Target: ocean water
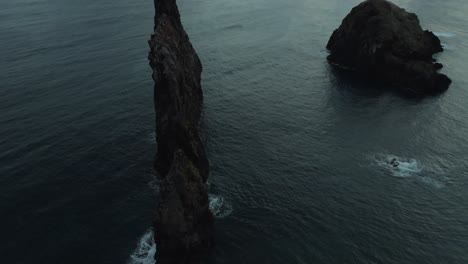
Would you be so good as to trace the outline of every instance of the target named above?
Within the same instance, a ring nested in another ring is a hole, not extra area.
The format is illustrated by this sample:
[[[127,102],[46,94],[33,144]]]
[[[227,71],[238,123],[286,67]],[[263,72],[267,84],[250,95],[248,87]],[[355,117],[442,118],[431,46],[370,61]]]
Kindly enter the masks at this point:
[[[337,77],[326,62],[328,38],[344,17],[359,1],[323,0],[217,0],[179,0],[179,5],[185,27],[204,65],[203,82],[205,105],[202,127],[212,169],[210,180],[210,207],[216,215],[216,246],[208,263],[394,263],[405,264],[426,263],[468,264],[468,82],[466,78],[468,55],[468,4],[463,0],[394,0],[397,4],[418,14],[423,27],[437,32],[447,50],[436,56],[453,82],[449,90],[442,95],[418,100],[404,98],[369,85]],[[158,248],[151,240],[151,222],[157,198],[157,182],[151,168],[155,149],[151,72],[147,60],[147,42],[153,26],[153,1],[1,0],[0,17],[0,247],[1,263],[150,263]]]

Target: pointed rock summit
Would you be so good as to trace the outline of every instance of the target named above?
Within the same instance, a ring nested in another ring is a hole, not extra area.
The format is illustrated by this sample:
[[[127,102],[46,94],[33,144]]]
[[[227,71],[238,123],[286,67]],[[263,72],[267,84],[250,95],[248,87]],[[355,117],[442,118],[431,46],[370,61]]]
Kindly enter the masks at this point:
[[[181,23],[179,12],[175,0],[155,0],[155,23],[154,32],[149,42],[150,50],[149,57],[150,65],[153,70],[152,76],[154,81],[154,97],[156,116],[157,154],[155,166],[160,182],[160,200],[155,213],[154,230],[154,235],[157,246],[156,260],[158,264],[200,263],[207,255],[212,245],[212,234],[213,216],[209,209],[207,182],[209,171],[209,166],[204,147],[200,139],[198,127],[203,104],[203,95],[200,83],[201,79],[202,65]]]

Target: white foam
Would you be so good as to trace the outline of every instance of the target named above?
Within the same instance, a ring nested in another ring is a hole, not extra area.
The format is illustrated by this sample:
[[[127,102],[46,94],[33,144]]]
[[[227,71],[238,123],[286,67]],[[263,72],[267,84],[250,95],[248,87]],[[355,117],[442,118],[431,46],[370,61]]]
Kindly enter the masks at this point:
[[[418,179],[427,184],[438,189],[445,187],[445,184],[430,177],[426,176],[421,176],[423,177],[418,177]]]
[[[218,195],[210,194],[209,197],[209,208],[210,210],[216,218],[222,218],[226,217],[232,213],[233,209],[231,204],[225,200],[222,196]]]
[[[441,44],[444,49],[447,50],[455,50],[452,48],[453,47],[447,44],[441,43],[443,44]]]
[[[141,237],[137,246],[137,247],[130,257],[128,264],[155,264],[156,262],[154,256],[155,258],[156,250],[156,245],[154,241],[153,234],[152,230],[150,229]]]
[[[456,34],[449,32],[432,32],[438,37],[440,37],[451,38],[456,36]]]
[[[319,58],[327,58],[329,54],[328,50],[324,49],[320,50],[319,54]]]
[[[420,169],[419,164],[416,160],[412,159],[409,159],[411,160],[398,160],[399,163],[398,166],[394,167],[391,165],[393,168],[393,172],[398,176],[404,176],[402,177],[414,175],[421,172],[421,167]]]
[[[145,233],[140,239],[136,248],[129,258],[128,264],[156,264],[155,257],[157,248],[155,243],[152,229],[148,229]],[[231,204],[225,200],[223,196],[211,194],[209,196],[209,208],[210,210],[216,218],[222,218],[226,217],[231,214],[233,210]]]
[[[392,176],[405,178],[408,177],[412,177],[415,179],[438,189],[445,187],[445,185],[442,181],[438,180],[439,173],[435,173],[430,167],[423,167],[416,159],[412,159],[403,158],[393,155],[384,155],[380,154],[373,157],[377,165],[385,169]]]
[[[394,176],[399,177],[408,177],[416,174],[421,172],[422,170],[417,160],[413,159],[409,159],[401,158],[397,156],[393,155],[377,155],[375,159],[378,165],[384,168]]]

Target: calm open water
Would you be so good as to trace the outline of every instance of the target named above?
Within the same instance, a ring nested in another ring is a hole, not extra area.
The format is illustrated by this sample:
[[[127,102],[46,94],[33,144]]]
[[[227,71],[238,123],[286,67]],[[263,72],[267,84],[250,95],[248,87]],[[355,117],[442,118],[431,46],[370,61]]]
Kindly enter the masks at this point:
[[[357,83],[336,78],[327,63],[325,46],[332,32],[357,1],[327,0],[179,0],[184,24],[204,64],[205,111],[202,126],[212,167],[210,179],[211,206],[218,218],[216,225],[216,247],[209,263],[335,263],[468,264],[468,66],[468,3],[464,0],[397,0],[397,4],[418,14],[424,28],[437,32],[447,50],[436,57],[445,65],[444,71],[454,82],[445,95],[419,100],[410,100]],[[148,232],[157,198],[157,183],[152,171],[152,161],[155,150],[151,71],[147,62],[147,42],[153,26],[153,4],[151,0],[124,1],[120,0],[0,0],[0,254],[2,263],[149,263],[155,250]],[[397,168],[387,165],[392,158],[400,162]]]

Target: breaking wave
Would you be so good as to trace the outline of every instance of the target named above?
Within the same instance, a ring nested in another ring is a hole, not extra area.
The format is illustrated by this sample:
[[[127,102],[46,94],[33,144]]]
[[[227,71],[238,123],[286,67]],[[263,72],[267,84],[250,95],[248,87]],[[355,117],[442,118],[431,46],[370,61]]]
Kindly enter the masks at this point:
[[[456,35],[456,34],[449,32],[432,32],[438,37],[443,37],[448,38],[455,37]]]
[[[401,158],[397,156],[393,155],[377,155],[375,159],[379,166],[385,168],[388,172],[394,176],[399,177],[408,177],[420,173],[422,170],[419,163],[416,159],[412,159]]]
[[[129,260],[127,264],[156,264],[155,258],[156,250],[157,249],[156,244],[154,240],[153,233],[152,229],[148,229],[145,233],[140,239],[136,248],[131,255]],[[209,208],[210,210],[216,218],[223,218],[231,214],[233,210],[231,204],[225,200],[222,196],[210,194],[209,197]]]
[[[447,44],[443,43],[441,44],[444,50],[453,50],[455,49],[451,46]]]
[[[154,241],[153,235],[153,231],[150,229],[141,237],[136,248],[130,257],[128,264],[155,264],[156,262],[154,256],[155,258],[156,250],[156,245]]]
[[[226,217],[231,214],[233,210],[232,205],[221,196],[219,195],[210,194],[209,197],[209,208],[210,210],[216,218],[222,218]]]
[[[380,154],[374,156],[374,161],[379,167],[384,168],[386,172],[393,176],[398,177],[404,178],[411,177],[426,184],[436,188],[442,188],[446,185],[444,183],[438,180],[438,173],[434,172],[429,168],[424,167],[419,161],[413,158],[402,158],[395,155],[384,155]]]

